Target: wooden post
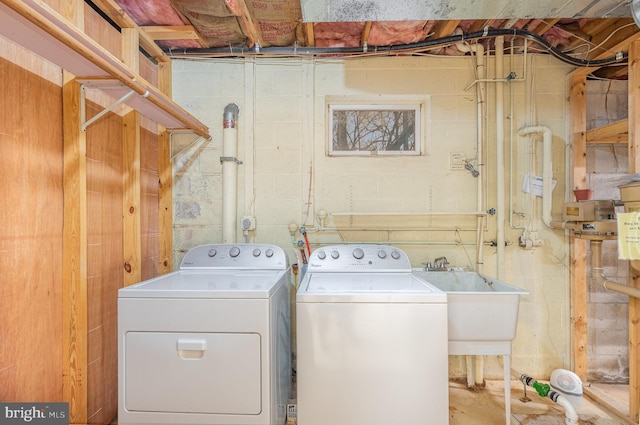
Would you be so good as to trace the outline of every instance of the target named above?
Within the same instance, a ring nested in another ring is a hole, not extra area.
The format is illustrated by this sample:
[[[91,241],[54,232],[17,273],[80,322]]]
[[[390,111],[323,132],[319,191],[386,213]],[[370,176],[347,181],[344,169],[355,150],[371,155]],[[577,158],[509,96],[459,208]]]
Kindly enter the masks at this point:
[[[131,110],[123,117],[123,248],[124,287],[140,282],[142,278],[141,218],[141,175],[140,166],[141,152],[140,115],[137,111]],[[138,31],[130,28],[122,28],[122,52],[123,62],[135,72],[139,71],[139,44]]]
[[[628,132],[629,136],[628,143],[628,155],[629,165],[628,173],[633,174],[640,172],[640,159],[637,155],[640,151],[640,119],[636,119],[636,111],[640,111],[640,41],[634,41],[629,48],[628,69]],[[629,415],[632,421],[637,423],[639,419],[640,407],[640,321],[640,300],[629,296]],[[640,281],[633,269],[630,269],[630,286],[640,287]]]
[[[63,116],[64,162],[63,182],[64,192],[63,287],[63,400],[69,403],[69,421],[74,424],[87,422],[87,343],[88,339],[87,318],[87,184],[86,161],[86,134],[80,130],[80,86],[71,74],[64,72],[63,81]]]
[[[570,238],[571,250],[570,275],[571,293],[571,324],[572,366],[573,370],[582,380],[586,380],[587,366],[587,270],[586,263],[587,241],[583,239],[575,238],[572,234]],[[571,75],[569,83],[569,102],[571,126],[571,145],[573,172],[571,179],[571,189],[586,188],[586,75]]]
[[[87,258],[87,180],[86,157],[86,134],[81,130],[80,107],[81,86],[74,79],[74,75],[64,70],[62,91],[63,101],[63,155],[64,159],[63,182],[64,193],[63,210],[63,313],[63,400],[69,403],[69,422],[73,424],[87,423],[88,411],[88,365]],[[79,29],[84,30],[84,2],[80,0],[70,0],[61,4],[61,13]]]
[[[172,179],[171,144],[171,136],[169,132],[161,128],[158,143],[159,143],[158,154],[159,192],[159,215],[158,219],[159,225],[159,274],[165,274],[173,270],[172,260],[172,242],[173,224],[172,191],[173,183]],[[158,86],[161,92],[171,97],[171,63],[161,63],[159,66],[158,79],[159,81]]]
[[[140,169],[140,120],[139,113],[135,111],[129,111],[123,118],[123,247],[124,287],[141,281],[141,223],[140,210],[141,202],[140,198],[141,194],[140,183],[141,176]]]

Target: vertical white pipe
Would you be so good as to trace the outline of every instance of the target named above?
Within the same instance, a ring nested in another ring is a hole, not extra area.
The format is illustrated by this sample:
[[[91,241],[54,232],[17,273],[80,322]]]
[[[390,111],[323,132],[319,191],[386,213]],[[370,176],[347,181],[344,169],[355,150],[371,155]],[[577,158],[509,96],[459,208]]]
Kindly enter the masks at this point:
[[[503,61],[504,51],[504,36],[496,37],[495,46],[495,52],[496,68],[495,72],[496,86],[496,189],[497,193],[496,204],[496,232],[497,254],[497,271],[496,275],[498,279],[502,279],[504,271],[505,237],[505,166],[504,143],[504,82],[498,81],[504,78],[504,65]]]
[[[476,52],[476,85],[477,107],[477,169],[480,173],[477,183],[477,211],[484,212],[486,208],[485,205],[485,196],[486,178],[484,164],[485,131],[486,93],[486,82],[482,81],[486,79],[485,50],[483,45],[479,43],[471,45],[464,42],[456,43],[457,50],[464,53],[471,52]],[[483,215],[477,218],[476,272],[483,273],[483,267],[484,229],[486,217]],[[455,36],[464,33],[459,26],[454,32]]]
[[[484,53],[485,54],[484,46],[479,43],[473,45],[469,45],[461,42],[455,46],[462,52],[476,52],[476,81],[477,109],[477,163],[480,174],[477,183],[477,211],[481,212],[485,211],[485,188],[486,180],[484,164],[485,129],[484,123],[486,107],[485,94],[485,81],[486,74]],[[465,357],[467,369],[467,388],[482,387],[484,383],[484,356],[469,355]],[[484,228],[486,217],[482,215],[477,220],[476,272],[483,273],[484,247]],[[453,34],[461,34],[462,30],[458,27]]]
[[[223,187],[222,202],[222,229],[223,243],[236,243],[237,216],[237,182],[238,162],[237,157],[238,137],[236,125],[239,109],[237,105],[232,103],[225,107],[223,118],[223,145],[221,161],[222,163]]]
[[[478,170],[480,174],[478,178],[477,201],[478,211],[483,213],[486,209],[485,204],[485,199],[486,169],[484,165],[485,128],[484,124],[486,103],[485,98],[485,83],[481,81],[486,77],[484,54],[484,46],[476,42],[477,74],[478,81],[477,86],[477,160]],[[476,272],[483,273],[484,253],[484,228],[486,217],[485,215],[480,215],[477,222]],[[480,355],[472,357],[475,362],[474,368],[474,386],[482,386],[484,382],[484,357]],[[469,363],[469,358],[467,355],[467,363]]]
[[[542,208],[542,217],[543,221],[547,227],[551,228],[555,227],[552,222],[552,168],[552,134],[550,129],[545,126],[529,126],[521,129],[517,132],[521,136],[525,136],[534,133],[543,133],[543,185]]]

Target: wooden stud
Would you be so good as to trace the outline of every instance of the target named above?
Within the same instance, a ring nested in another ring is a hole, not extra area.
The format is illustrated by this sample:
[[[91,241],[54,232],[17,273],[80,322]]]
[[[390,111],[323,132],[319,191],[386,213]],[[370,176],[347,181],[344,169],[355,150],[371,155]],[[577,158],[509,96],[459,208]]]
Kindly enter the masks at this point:
[[[158,150],[159,200],[158,222],[159,224],[159,265],[158,269],[160,274],[164,274],[173,271],[172,245],[173,223],[173,201],[172,197],[173,177],[173,172],[171,158],[171,137],[170,132],[161,130],[158,142],[159,143]],[[170,63],[165,64],[160,64],[158,70],[158,87],[161,92],[170,97],[172,92],[172,68]]]
[[[123,262],[124,286],[126,286],[140,282],[142,278],[141,220],[141,173],[140,169],[141,141],[140,114],[135,111],[128,111],[123,118],[123,250]],[[122,50],[123,62],[135,72],[139,71],[139,39],[137,30],[127,28],[122,28]]]
[[[445,37],[451,36],[461,21],[457,20],[451,20],[449,21],[443,21],[436,23],[436,24],[433,30],[433,35],[429,38],[433,39],[437,39]]]
[[[159,274],[165,274],[171,272],[173,268],[172,261],[172,232],[173,228],[172,189],[172,165],[170,159],[171,155],[170,132],[164,131],[159,136],[158,162],[159,182],[159,241]]]
[[[135,111],[130,111],[123,118],[123,228],[123,261],[124,287],[141,281],[141,267],[142,263],[141,242],[141,227],[140,218],[141,198],[140,181],[141,177],[140,168],[140,115]]]
[[[629,48],[628,73],[628,133],[629,137],[628,152],[629,165],[628,173],[633,174],[640,172],[640,158],[638,154],[640,150],[640,120],[636,119],[636,111],[640,111],[640,41],[634,41]],[[629,415],[632,421],[638,423],[640,410],[640,300],[629,296]],[[638,273],[630,268],[630,286],[640,287],[640,279],[633,278]]]
[[[63,88],[64,175],[63,175],[64,201],[63,280],[63,400],[69,403],[69,423],[87,423],[87,346],[88,332],[87,315],[87,181],[86,158],[86,136],[80,127],[80,85],[73,80],[74,76],[65,72]]]
[[[183,26],[146,26],[141,28],[153,39],[156,40],[200,40],[200,36],[193,26],[189,25],[185,25]]]
[[[260,46],[264,47],[265,43],[262,37],[262,33],[256,19],[255,18],[247,6],[245,0],[237,0],[232,2],[226,1],[225,3],[227,6],[238,19],[240,26],[247,37],[247,45],[252,48],[254,47],[256,43]]]
[[[369,38],[372,25],[372,21],[367,21],[361,34],[361,36],[360,45],[363,46],[367,44]]]
[[[315,47],[315,45],[314,24],[311,22],[306,22],[308,23],[304,23],[304,32],[306,41],[308,46],[311,47]]]
[[[587,247],[587,240],[577,238],[570,236],[571,251],[570,274],[571,296],[571,328],[572,362],[573,370],[582,380],[586,380],[587,366],[587,269],[586,257]],[[571,189],[586,188],[586,75],[570,76],[569,94],[571,127],[572,135],[571,144],[573,171],[571,178]]]

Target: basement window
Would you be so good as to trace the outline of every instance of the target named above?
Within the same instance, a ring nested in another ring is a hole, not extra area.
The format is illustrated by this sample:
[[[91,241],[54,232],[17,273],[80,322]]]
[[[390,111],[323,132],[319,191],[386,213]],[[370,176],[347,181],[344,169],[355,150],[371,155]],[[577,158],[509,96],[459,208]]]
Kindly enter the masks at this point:
[[[330,156],[421,155],[423,113],[426,102],[418,102],[364,103],[358,104],[350,103],[328,102],[329,135],[328,152]]]

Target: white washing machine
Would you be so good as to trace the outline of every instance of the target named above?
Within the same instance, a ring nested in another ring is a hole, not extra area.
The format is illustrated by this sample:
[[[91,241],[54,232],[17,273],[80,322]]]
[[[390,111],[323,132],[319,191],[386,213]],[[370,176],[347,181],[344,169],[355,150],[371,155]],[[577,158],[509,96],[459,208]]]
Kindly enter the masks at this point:
[[[296,293],[297,337],[297,397],[299,425],[326,425],[333,424],[366,425],[411,424],[418,425],[447,425],[449,415],[448,402],[447,295],[428,283],[412,275],[409,259],[404,251],[387,245],[334,245],[315,250],[309,258],[308,269]]]
[[[118,369],[118,424],[175,424],[264,425],[283,424],[286,419],[286,406],[290,396],[291,384],[289,287],[290,283],[290,268],[284,251],[277,246],[264,244],[214,244],[195,247],[187,252],[178,271],[145,281],[119,290],[118,309]]]

